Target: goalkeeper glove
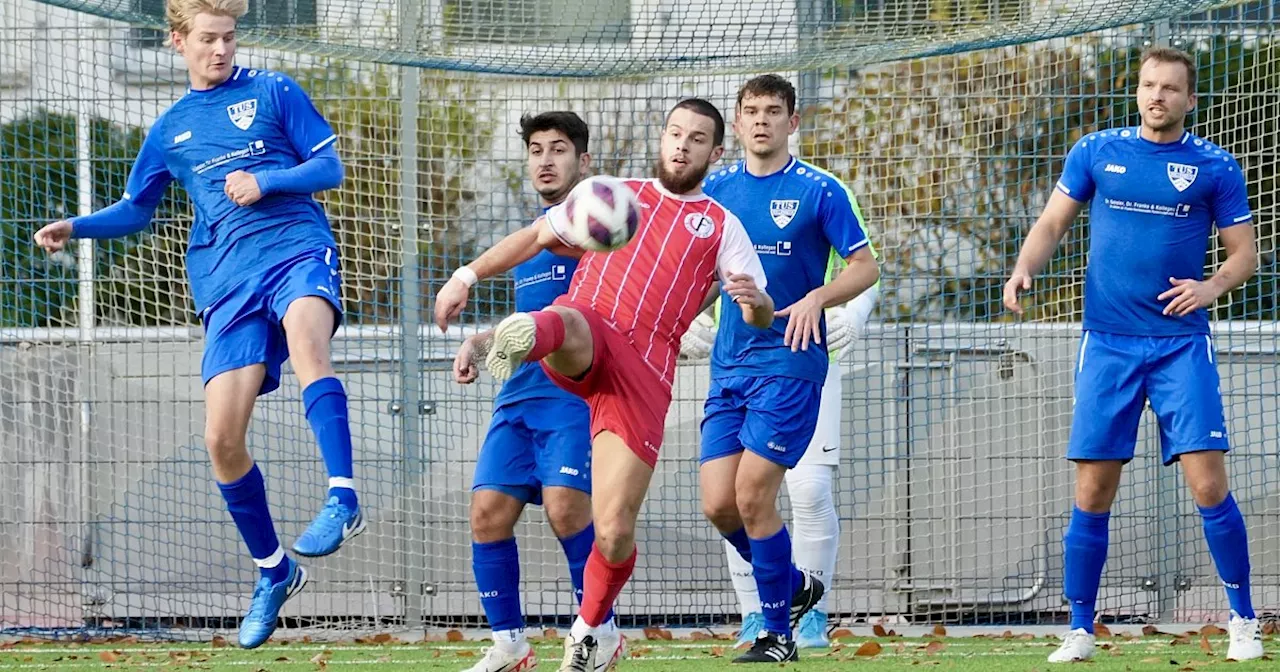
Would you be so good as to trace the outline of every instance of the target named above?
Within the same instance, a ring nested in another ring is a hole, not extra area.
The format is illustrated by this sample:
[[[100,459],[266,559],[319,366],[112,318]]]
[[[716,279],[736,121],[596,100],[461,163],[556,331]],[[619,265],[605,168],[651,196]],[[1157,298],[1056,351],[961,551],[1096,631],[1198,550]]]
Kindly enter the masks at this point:
[[[708,358],[714,345],[716,334],[716,325],[712,316],[705,312],[697,316],[681,339],[680,357],[690,360],[699,360]]]

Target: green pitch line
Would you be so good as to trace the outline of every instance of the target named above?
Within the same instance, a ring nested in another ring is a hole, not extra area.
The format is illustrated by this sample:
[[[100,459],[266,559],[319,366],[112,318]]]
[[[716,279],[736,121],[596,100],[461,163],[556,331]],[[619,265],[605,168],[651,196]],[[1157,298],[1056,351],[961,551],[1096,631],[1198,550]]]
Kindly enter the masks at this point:
[[[207,644],[80,644],[54,643],[5,644],[0,650],[0,670],[129,670],[133,669],[266,671],[283,670],[348,670],[364,672],[417,671],[459,671],[474,665],[481,655],[482,643],[389,643],[362,645],[343,643],[270,644],[254,651]],[[1073,669],[1073,665],[1049,666],[1044,659],[1056,647],[1057,639],[949,638],[912,639],[883,637],[843,639],[827,650],[802,650],[800,662],[788,665],[800,672],[931,670],[963,672],[1047,672],[1052,669]],[[1112,638],[1099,643],[1107,647],[1083,668],[1092,672],[1154,670],[1276,670],[1271,660],[1238,663],[1225,661],[1226,637],[1159,635],[1129,639]],[[673,641],[629,640],[627,659],[620,664],[619,670],[690,672],[744,669],[729,662],[737,652],[721,641]],[[556,670],[563,652],[558,641],[535,642],[541,670]],[[1267,640],[1268,657],[1280,657],[1280,642]]]

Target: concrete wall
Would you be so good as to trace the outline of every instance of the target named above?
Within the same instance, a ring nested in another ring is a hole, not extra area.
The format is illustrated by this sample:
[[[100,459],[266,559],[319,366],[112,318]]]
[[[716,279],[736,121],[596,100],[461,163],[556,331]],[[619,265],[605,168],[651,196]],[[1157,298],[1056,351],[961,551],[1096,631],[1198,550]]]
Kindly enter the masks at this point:
[[[1077,328],[895,326],[874,332],[844,358],[844,442],[837,497],[843,532],[832,611],[915,614],[938,618],[957,609],[992,608],[1020,613],[1061,608],[1060,540],[1072,493],[1069,466],[1062,457],[1069,427]],[[75,625],[84,617],[238,615],[256,575],[211,479],[202,445],[203,406],[199,374],[200,343],[179,334],[166,341],[106,343],[90,348],[20,344],[0,348],[0,496],[6,513],[0,543],[0,617],[5,625]],[[370,527],[362,537],[334,557],[309,562],[314,583],[285,609],[288,614],[383,618],[403,615],[408,581],[423,580],[425,614],[442,622],[481,614],[471,580],[467,514],[469,487],[494,388],[487,380],[467,389],[454,385],[444,367],[452,343],[428,335],[421,385],[435,412],[425,416],[422,469],[405,469],[400,414],[391,410],[403,398],[395,334],[367,330],[359,337],[338,339],[337,354],[350,395],[359,484]],[[1177,470],[1159,467],[1158,434],[1149,411],[1140,429],[1139,448],[1114,511],[1112,543],[1100,608],[1116,613],[1197,620],[1225,609],[1193,508]],[[642,517],[636,578],[620,600],[623,615],[735,613],[720,542],[700,513],[697,473],[697,430],[707,378],[705,365],[682,365],[661,459]],[[1276,477],[1277,390],[1274,339],[1269,329],[1246,325],[1216,339],[1233,444],[1233,488],[1249,520],[1257,600],[1265,606],[1280,605],[1280,483]],[[291,380],[280,391],[261,398],[249,440],[262,467],[283,543],[290,544],[314,515],[325,492],[325,475]],[[571,600],[561,552],[537,509],[530,509],[519,531],[528,611],[533,617],[569,614]]]

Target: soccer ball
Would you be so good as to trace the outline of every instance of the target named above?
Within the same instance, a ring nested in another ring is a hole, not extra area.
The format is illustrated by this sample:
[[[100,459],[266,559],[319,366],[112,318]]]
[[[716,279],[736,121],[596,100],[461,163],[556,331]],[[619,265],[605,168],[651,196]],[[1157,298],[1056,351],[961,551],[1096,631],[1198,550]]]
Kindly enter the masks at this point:
[[[587,251],[604,252],[616,250],[626,246],[636,233],[639,216],[638,202],[633,191],[620,180],[597,176],[582,181],[572,189],[565,202],[565,211],[570,224],[570,234]]]

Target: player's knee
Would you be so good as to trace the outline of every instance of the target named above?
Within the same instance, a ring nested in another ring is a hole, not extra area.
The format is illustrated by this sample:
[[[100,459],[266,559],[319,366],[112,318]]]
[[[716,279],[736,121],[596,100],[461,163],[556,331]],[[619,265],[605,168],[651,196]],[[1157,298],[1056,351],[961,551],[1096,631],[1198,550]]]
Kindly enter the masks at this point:
[[[623,515],[600,515],[595,522],[595,529],[596,545],[605,557],[612,562],[618,562],[626,558],[634,547],[635,539],[635,526],[634,519]]]
[[[771,493],[764,487],[744,487],[739,483],[736,501],[739,514],[744,523],[750,528],[754,522],[764,520],[777,515],[776,498],[776,492]]]
[[[564,326],[564,340],[560,350],[572,352],[577,352],[591,347],[591,335],[589,325],[584,317],[576,310],[558,306],[548,308],[560,315]]]
[[[482,497],[473,497],[470,513],[470,522],[473,539],[481,543],[488,543],[514,537],[514,525],[516,521],[511,518],[508,511],[508,507],[498,505],[493,500]]]
[[[787,490],[793,512],[798,516],[807,516],[812,517],[825,514],[834,511],[834,503],[831,480],[829,476],[824,477],[820,474],[804,472],[787,479]],[[831,469],[824,466],[823,469]]]
[[[1225,478],[1209,477],[1202,477],[1194,479],[1189,479],[1189,486],[1195,503],[1201,507],[1211,507],[1216,506],[1224,501],[1228,493],[1228,485]]]
[[[737,503],[736,498],[711,498],[703,496],[703,513],[711,524],[718,530],[722,532],[732,532],[743,526]]]
[[[563,539],[573,536],[587,527],[591,522],[591,503],[588,495],[580,491],[563,488],[567,492],[543,491],[543,506],[548,522],[557,538]]]

